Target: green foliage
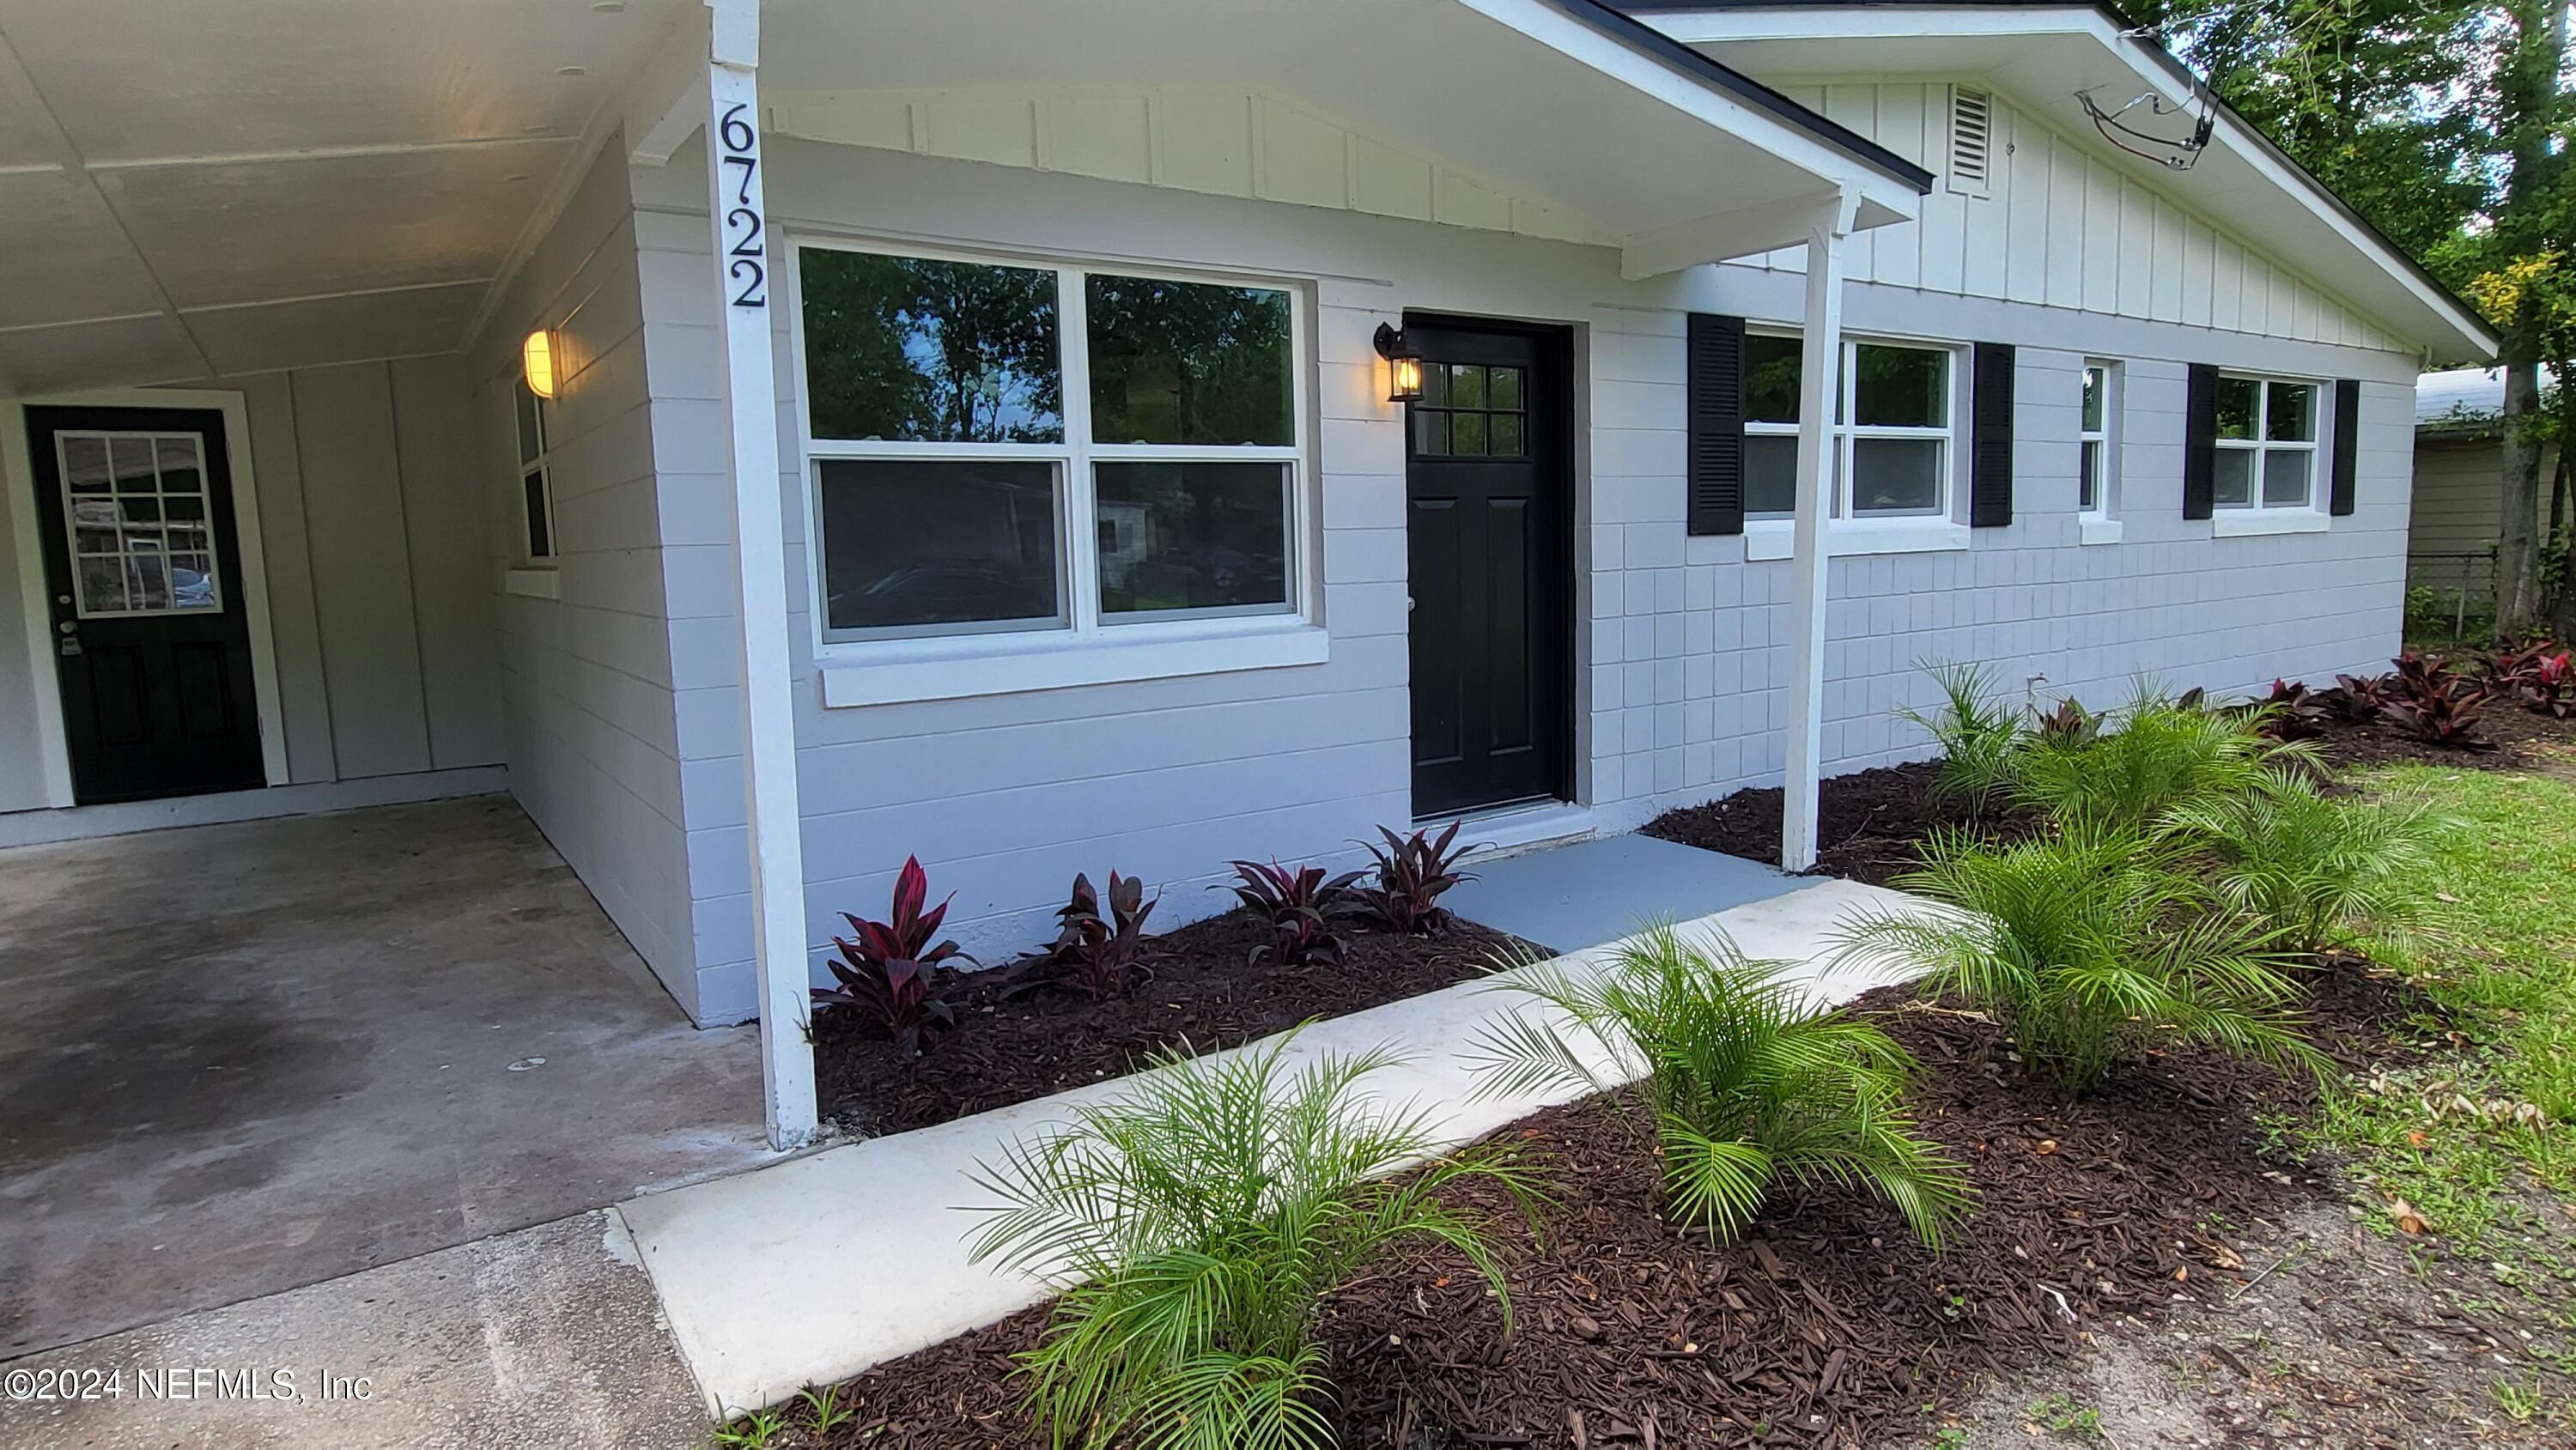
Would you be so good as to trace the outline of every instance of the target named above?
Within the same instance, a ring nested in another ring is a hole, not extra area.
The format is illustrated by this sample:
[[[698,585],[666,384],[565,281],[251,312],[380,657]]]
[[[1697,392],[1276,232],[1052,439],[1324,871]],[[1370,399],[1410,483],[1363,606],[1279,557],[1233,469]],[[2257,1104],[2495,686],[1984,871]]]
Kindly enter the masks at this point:
[[[2218,865],[2212,882],[2222,898],[2277,932],[2284,947],[2310,953],[2350,944],[2368,932],[2399,940],[2423,914],[2421,881],[2438,834],[2437,824],[2423,805],[2324,795],[2306,774],[2271,769],[2243,794],[2192,801],[2168,813],[2167,824],[2210,852]]]
[[[1918,666],[1939,685],[1943,702],[1928,713],[1910,706],[1900,707],[1898,715],[1929,733],[1944,754],[1933,787],[1936,796],[1982,814],[2007,786],[2015,756],[2025,737],[2020,713],[1999,698],[1990,670],[1979,664],[1928,662]]]
[[[1937,1147],[1915,1134],[1899,1096],[1915,1064],[1883,1031],[1837,1011],[1811,1012],[1782,963],[1747,959],[1723,932],[1692,942],[1663,924],[1622,945],[1604,968],[1529,964],[1494,988],[1529,995],[1554,1010],[1544,1021],[1511,1012],[1487,1030],[1469,1056],[1491,1092],[1513,1095],[1550,1087],[1605,1094],[1646,1131],[1663,1164],[1666,1193],[1677,1222],[1725,1241],[1740,1234],[1777,1180],[1866,1187],[1895,1206],[1922,1241],[1937,1246],[1943,1229],[1967,1209],[1970,1191],[1964,1175]]]
[[[2317,758],[2312,745],[2266,740],[2260,714],[2205,710],[2178,702],[2143,686],[2130,704],[2110,714],[2098,735],[2061,744],[2044,741],[2017,753],[2011,768],[2014,797],[2061,820],[2087,818],[2145,829],[2183,805],[2242,796],[2270,769]]]
[[[2299,1034],[2300,1020],[2288,1005],[2295,992],[2271,933],[2237,913],[2207,911],[2209,903],[2181,869],[2180,849],[2126,824],[2078,815],[2062,820],[2057,834],[1996,850],[1958,831],[1938,833],[1924,845],[1924,867],[1897,879],[1897,886],[1960,910],[1949,913],[1878,909],[1863,913],[1841,933],[1845,958],[1889,957],[1921,970],[1926,990],[1953,993],[1999,1017],[2036,1068],[2073,1093],[2096,1086],[2120,1058],[2152,1044],[2193,1042],[2280,1064],[2322,1062]]]
[[[706,1443],[721,1450],[768,1450],[787,1429],[785,1418],[774,1410],[748,1413],[734,1420],[719,1424],[713,1428]]]
[[[1115,1444],[1139,1450],[1286,1450],[1330,1445],[1327,1352],[1314,1336],[1322,1299],[1385,1247],[1402,1240],[1436,1240],[1464,1254],[1499,1298],[1507,1292],[1483,1225],[1441,1203],[1441,1191],[1469,1177],[1496,1179],[1525,1201],[1531,1190],[1522,1166],[1504,1150],[1476,1149],[1430,1158],[1431,1122],[1418,1111],[1385,1109],[1357,1093],[1363,1077],[1398,1060],[1390,1051],[1322,1056],[1291,1072],[1286,1038],[1221,1057],[1162,1056],[1119,1100],[1076,1109],[1074,1121],[1014,1144],[976,1180],[1002,1201],[973,1241],[973,1257],[1039,1276],[1062,1291],[1043,1342],[1023,1358],[1028,1407],[1058,1446]]]

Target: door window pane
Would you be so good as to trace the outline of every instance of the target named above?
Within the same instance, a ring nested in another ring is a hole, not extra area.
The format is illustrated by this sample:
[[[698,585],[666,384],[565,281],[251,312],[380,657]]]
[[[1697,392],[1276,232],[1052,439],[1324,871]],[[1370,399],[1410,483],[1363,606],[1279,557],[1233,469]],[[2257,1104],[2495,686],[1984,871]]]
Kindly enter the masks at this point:
[[[1796,338],[1762,334],[1748,334],[1745,339],[1747,403],[1746,417],[1751,421],[1786,423],[1797,423],[1802,365],[1801,341]]]
[[[926,626],[1054,623],[1061,617],[1058,551],[1057,467],[1047,462],[829,459],[817,463],[827,633]]]
[[[2272,449],[2265,452],[2263,464],[2263,502],[2266,507],[2303,506],[2308,502],[2313,453],[2303,449]]]
[[[1853,440],[1853,467],[1852,500],[1856,515],[1927,515],[1937,513],[1941,508],[1943,443],[1928,439],[1863,437]]]
[[[1100,463],[1095,469],[1102,611],[1111,615],[1177,610],[1283,608],[1287,605],[1287,464],[1263,462]]]
[[[2256,437],[2257,416],[2261,405],[2261,384],[2251,379],[2223,377],[2218,382],[2216,397],[2216,437],[2228,439],[2252,439]]]
[[[2251,484],[2255,450],[2221,448],[2216,451],[2213,487],[2213,501],[2217,507],[2249,507],[2252,501]]]
[[[1749,516],[1791,516],[1795,506],[1797,439],[1795,435],[1747,434],[1744,443],[1744,503]]]
[[[1409,406],[1413,421],[1414,452],[1419,456],[1519,458],[1527,455],[1526,370],[1513,365],[1426,363],[1424,397]]]
[[[1051,270],[920,259],[809,247],[799,255],[811,431],[817,439],[1051,443],[1063,440],[1056,273]]]
[[[221,609],[221,598],[209,531],[203,441],[193,434],[61,434],[55,440],[63,503],[75,564],[76,607],[82,616]]]
[[[2274,381],[2268,384],[2268,404],[2265,422],[2265,437],[2272,441],[2314,441],[2314,402],[2316,390],[2312,385]]]
[[[1865,426],[1948,427],[1946,383],[1948,355],[1939,351],[1864,343],[1856,346],[1852,422]]]
[[[1096,274],[1084,278],[1093,436],[1101,444],[1284,445],[1292,444],[1291,307],[1287,291]]]

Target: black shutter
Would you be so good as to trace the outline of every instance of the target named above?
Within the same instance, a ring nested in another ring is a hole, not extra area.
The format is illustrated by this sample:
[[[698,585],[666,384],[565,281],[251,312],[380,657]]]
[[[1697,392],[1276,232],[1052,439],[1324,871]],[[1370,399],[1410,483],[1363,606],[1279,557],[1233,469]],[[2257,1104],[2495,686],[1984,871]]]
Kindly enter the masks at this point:
[[[2334,383],[2334,412],[2331,472],[2330,514],[2338,516],[2353,515],[2356,505],[2356,453],[2359,412],[2359,382],[2345,378]]]
[[[1973,348],[1971,416],[1972,465],[1970,522],[1973,527],[2003,527],[2013,522],[2014,414],[2016,351],[2012,345],[1979,343]]]
[[[1744,328],[1743,318],[1691,313],[1687,324],[1687,532],[1691,535],[1741,535],[1744,530],[1744,425],[1745,403]]]
[[[2213,517],[2218,369],[2205,365],[2192,365],[2188,370],[2185,403],[2185,451],[2183,459],[2183,517],[2188,520],[2204,520]]]

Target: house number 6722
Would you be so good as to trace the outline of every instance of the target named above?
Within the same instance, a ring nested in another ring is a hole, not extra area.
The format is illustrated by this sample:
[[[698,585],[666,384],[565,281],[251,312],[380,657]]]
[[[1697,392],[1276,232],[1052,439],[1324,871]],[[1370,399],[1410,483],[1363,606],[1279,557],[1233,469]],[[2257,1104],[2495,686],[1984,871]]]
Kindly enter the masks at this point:
[[[727,248],[727,276],[735,289],[730,300],[733,306],[754,309],[766,307],[765,254],[758,197],[759,137],[745,103],[736,103],[723,113],[716,128],[722,167],[730,169],[734,177],[733,204],[725,209],[718,235]]]

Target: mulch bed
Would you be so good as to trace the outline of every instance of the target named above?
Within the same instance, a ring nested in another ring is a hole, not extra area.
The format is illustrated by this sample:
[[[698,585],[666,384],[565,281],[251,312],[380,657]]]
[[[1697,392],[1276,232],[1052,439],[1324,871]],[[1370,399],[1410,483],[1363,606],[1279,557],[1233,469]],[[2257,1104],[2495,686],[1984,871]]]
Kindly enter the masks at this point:
[[[1819,792],[1819,859],[1812,872],[1882,885],[1919,864],[1915,843],[1942,826],[1966,827],[2006,840],[2035,828],[2035,817],[2006,810],[1980,817],[1934,799],[1931,788],[1939,763],[1923,762],[1869,769],[1823,780]],[[1640,829],[1645,835],[1771,864],[1780,861],[1783,789],[1745,788],[1713,802],[1666,811]]]
[[[1317,1018],[1343,1015],[1473,979],[1529,948],[1511,936],[1460,920],[1440,936],[1416,937],[1345,928],[1346,959],[1291,967],[1246,964],[1249,952],[1269,939],[1266,925],[1241,909],[1153,937],[1152,975],[1123,998],[1093,1001],[1067,988],[1051,986],[1009,997],[1012,968],[945,974],[942,994],[960,1021],[916,1060],[846,1009],[818,1013],[813,1034],[819,1093],[824,1112],[853,1134],[879,1137],[1050,1095],[1132,1071],[1159,1048],[1185,1046],[1200,1053],[1231,1047]]]
[[[2570,762],[2550,759],[2543,751],[2576,746],[2576,720],[2563,721],[2518,707],[2490,703],[2473,721],[2478,741],[2491,748],[2469,749],[2428,744],[2383,721],[2355,724],[2329,721],[2317,739],[2329,760],[2339,765],[2426,764],[2512,771],[2566,771]]]
[[[1746,1241],[1723,1250],[1661,1224],[1654,1162],[1598,1102],[1541,1113],[1502,1132],[1545,1160],[1553,1202],[1543,1210],[1539,1246],[1509,1227],[1499,1236],[1518,1321],[1514,1334],[1462,1258],[1428,1251],[1388,1263],[1332,1301],[1326,1329],[1340,1392],[1341,1444],[1361,1450],[1469,1450],[1473,1447],[1873,1446],[1929,1438],[1927,1408],[1959,1404],[1987,1376],[2067,1353],[2118,1316],[2152,1321],[2179,1303],[2225,1297],[2263,1268],[2242,1262],[2227,1240],[2337,1191],[2320,1169],[2264,1158],[2263,1115],[2306,1107],[2314,1086],[2195,1051],[2130,1064],[2102,1092],[2074,1104],[2022,1074],[1992,1023],[1887,989],[1862,1001],[1928,1068],[1913,1100],[1924,1130],[1967,1166],[1981,1194],[1978,1209],[1937,1259],[1915,1246],[1894,1214],[1856,1191],[1787,1192],[1775,1197]],[[850,1384],[859,1412],[847,1442],[962,1450],[1043,1445],[1019,1413],[1010,1360],[1042,1331],[1042,1307],[866,1373]],[[2407,989],[2346,963],[2321,971],[2314,1008],[2324,1046],[2354,1067],[2419,1003]],[[1498,1214],[1504,1202],[1480,1186],[1461,1195]]]

